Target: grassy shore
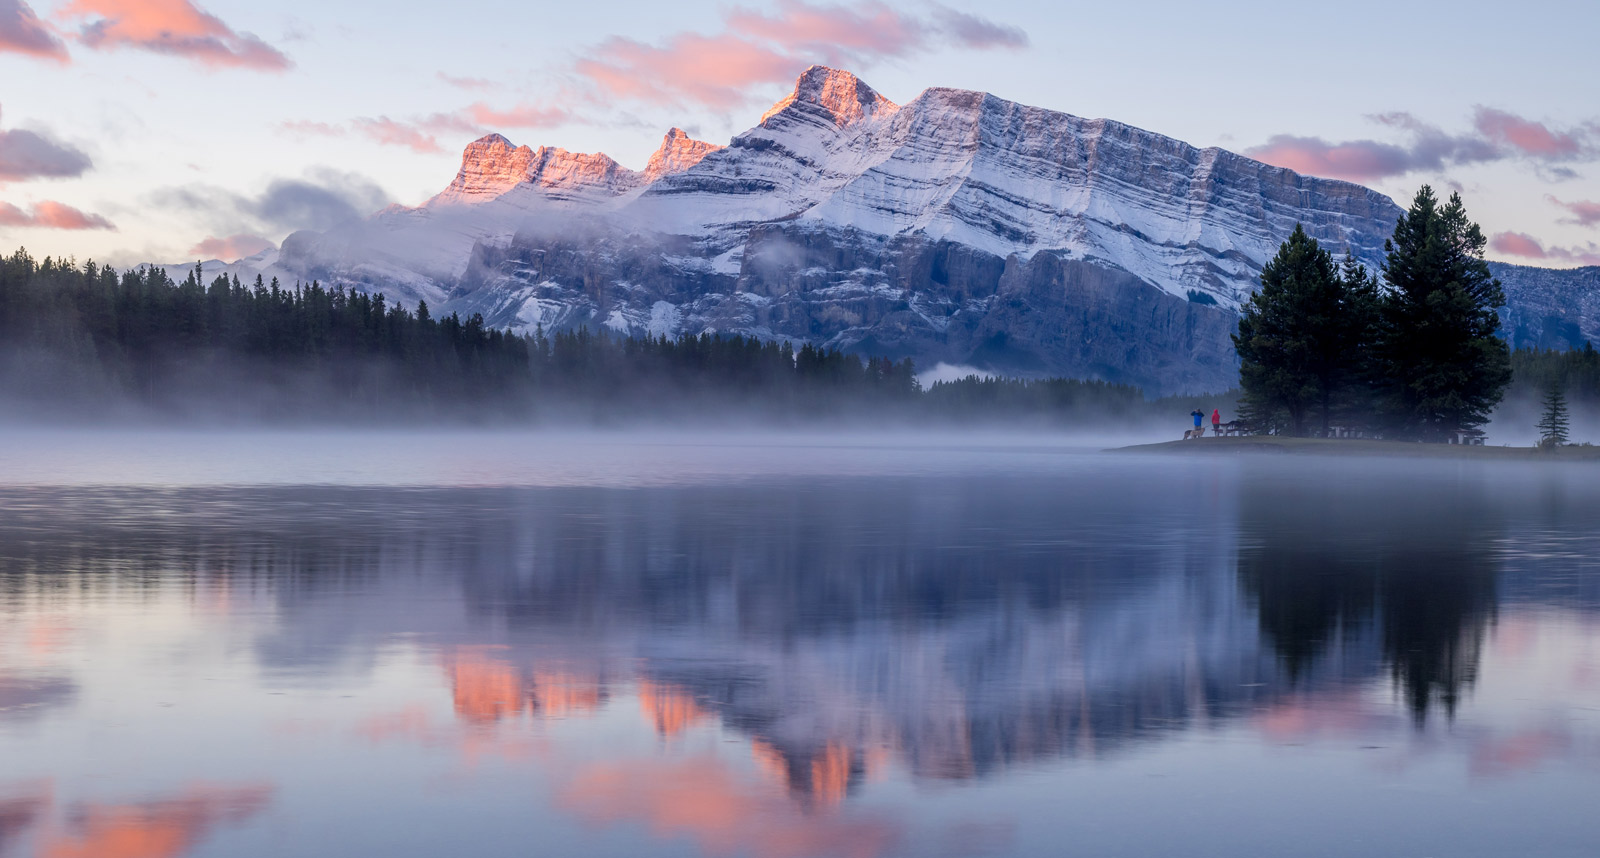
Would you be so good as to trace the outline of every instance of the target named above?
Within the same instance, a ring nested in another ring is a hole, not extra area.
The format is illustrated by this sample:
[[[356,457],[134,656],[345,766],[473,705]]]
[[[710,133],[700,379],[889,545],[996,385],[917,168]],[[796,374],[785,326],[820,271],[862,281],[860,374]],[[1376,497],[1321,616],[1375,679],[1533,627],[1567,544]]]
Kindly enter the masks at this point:
[[[1600,446],[1571,446],[1548,450],[1530,447],[1474,446],[1412,443],[1397,441],[1297,438],[1273,436],[1245,436],[1241,437],[1207,437],[1195,440],[1182,440],[1117,448],[1110,452],[1184,454],[1253,454],[1257,453],[1341,456],[1395,456],[1489,460],[1558,461],[1567,462],[1590,461],[1600,462]]]

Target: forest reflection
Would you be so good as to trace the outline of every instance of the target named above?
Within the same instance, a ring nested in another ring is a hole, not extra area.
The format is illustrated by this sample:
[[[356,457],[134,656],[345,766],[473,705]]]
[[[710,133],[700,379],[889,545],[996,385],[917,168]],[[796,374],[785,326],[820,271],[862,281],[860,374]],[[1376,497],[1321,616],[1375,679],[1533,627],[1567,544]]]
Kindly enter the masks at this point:
[[[1274,473],[1130,471],[1085,474],[1068,489],[1052,479],[856,480],[647,489],[11,489],[0,493],[0,613],[25,619],[45,604],[176,605],[192,614],[227,613],[252,630],[250,655],[263,674],[287,681],[371,669],[377,651],[403,640],[433,664],[431,699],[445,702],[460,729],[481,733],[542,719],[589,719],[623,704],[664,744],[701,729],[741,736],[751,770],[805,813],[829,813],[890,766],[922,780],[985,779],[1014,767],[1107,756],[1197,731],[1255,724],[1281,729],[1307,698],[1338,702],[1385,684],[1401,697],[1415,729],[1434,730],[1470,696],[1504,592],[1530,588],[1528,568],[1508,561],[1551,540],[1572,540],[1586,517],[1570,511],[1530,521],[1475,481],[1416,482],[1394,479],[1284,481]],[[720,761],[616,760],[580,771],[564,799],[583,816],[606,820],[630,806],[664,826],[673,812],[704,813],[643,789],[624,769],[638,766],[739,796],[743,782]],[[72,710],[74,678],[0,663],[0,720]],[[389,742],[437,729],[419,710],[373,714],[360,734]],[[239,793],[184,830],[255,812],[266,793]],[[129,805],[84,820],[83,843],[147,813]],[[834,836],[889,842],[893,828],[850,819]],[[20,798],[0,805],[0,840],[38,806]],[[798,823],[790,835],[820,850],[835,841],[815,841]],[[753,809],[772,815],[766,797],[744,796]]]
[[[1289,684],[1314,683],[1328,673],[1323,664],[1377,660],[1403,697],[1417,726],[1423,726],[1433,710],[1450,717],[1475,680],[1486,633],[1496,614],[1503,516],[1478,487],[1463,486],[1452,492],[1397,492],[1393,482],[1328,492],[1323,487],[1282,483],[1264,484],[1241,498],[1239,572],[1243,590],[1257,611],[1262,635],[1271,644]]]

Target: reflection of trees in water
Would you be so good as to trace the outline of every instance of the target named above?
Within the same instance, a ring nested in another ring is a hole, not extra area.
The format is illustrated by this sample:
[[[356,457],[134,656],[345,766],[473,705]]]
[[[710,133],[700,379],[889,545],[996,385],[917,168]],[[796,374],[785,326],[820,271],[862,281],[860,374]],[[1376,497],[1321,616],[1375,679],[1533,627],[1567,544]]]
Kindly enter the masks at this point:
[[[449,693],[464,724],[588,711],[607,704],[617,684],[637,688],[649,724],[663,737],[707,720],[751,736],[769,769],[807,802],[823,805],[852,790],[887,747],[917,776],[965,779],[1033,760],[1102,753],[1248,712],[1295,686],[1369,678],[1386,663],[1417,713],[1453,702],[1469,681],[1495,593],[1489,546],[1497,527],[1486,505],[1470,496],[1449,498],[1425,517],[1377,497],[1298,497],[1253,486],[1242,493],[1242,535],[1235,537],[1234,485],[1153,470],[1088,474],[1067,487],[1048,480],[849,480],[698,488],[517,490],[261,489],[95,496],[86,507],[48,498],[16,517],[17,498],[0,495],[0,588],[72,587],[99,576],[154,587],[195,583],[247,587],[279,603],[277,626],[258,641],[258,658],[269,667],[362,663],[378,643],[401,635],[439,645]]]
[[[1264,482],[1246,487],[1240,505],[1239,573],[1242,586],[1258,610],[1261,632],[1294,682],[1325,661],[1349,658],[1369,640],[1377,641],[1385,668],[1420,726],[1435,705],[1452,717],[1461,695],[1474,682],[1485,632],[1495,615],[1499,513],[1474,487],[1407,486],[1398,481],[1370,477],[1358,487],[1338,482],[1297,485]]]

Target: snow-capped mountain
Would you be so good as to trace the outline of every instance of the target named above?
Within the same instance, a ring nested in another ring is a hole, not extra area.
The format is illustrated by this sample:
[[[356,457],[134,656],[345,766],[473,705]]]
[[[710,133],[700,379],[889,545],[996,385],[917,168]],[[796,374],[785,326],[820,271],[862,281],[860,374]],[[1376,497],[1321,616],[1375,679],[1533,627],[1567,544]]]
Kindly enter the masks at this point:
[[[604,155],[514,145],[496,133],[467,146],[457,178],[420,208],[395,207],[327,232],[292,234],[264,269],[286,281],[320,279],[484,316],[489,323],[524,330],[600,325],[627,334],[671,335],[709,330],[808,341],[883,355],[974,365],[1005,372],[1093,377],[1137,383],[1154,392],[1224,389],[1237,382],[1229,336],[1238,306],[1256,287],[1259,270],[1297,223],[1341,256],[1347,250],[1374,267],[1401,211],[1389,197],[1351,183],[1304,176],[1223,150],[1199,148],[1111,120],[1081,118],[969,91],[933,88],[898,106],[849,73],[815,66],[751,128],[722,148],[670,130],[644,170],[636,173]],[[1578,323],[1587,335],[1600,317]]]

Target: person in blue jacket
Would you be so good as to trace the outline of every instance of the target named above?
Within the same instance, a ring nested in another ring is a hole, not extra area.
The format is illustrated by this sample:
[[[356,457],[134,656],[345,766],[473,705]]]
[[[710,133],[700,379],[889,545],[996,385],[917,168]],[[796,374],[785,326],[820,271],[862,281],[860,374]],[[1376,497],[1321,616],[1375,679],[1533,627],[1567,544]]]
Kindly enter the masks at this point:
[[[1202,422],[1204,418],[1203,412],[1196,408],[1191,414],[1193,421],[1193,426],[1195,430],[1200,430],[1202,427]]]

